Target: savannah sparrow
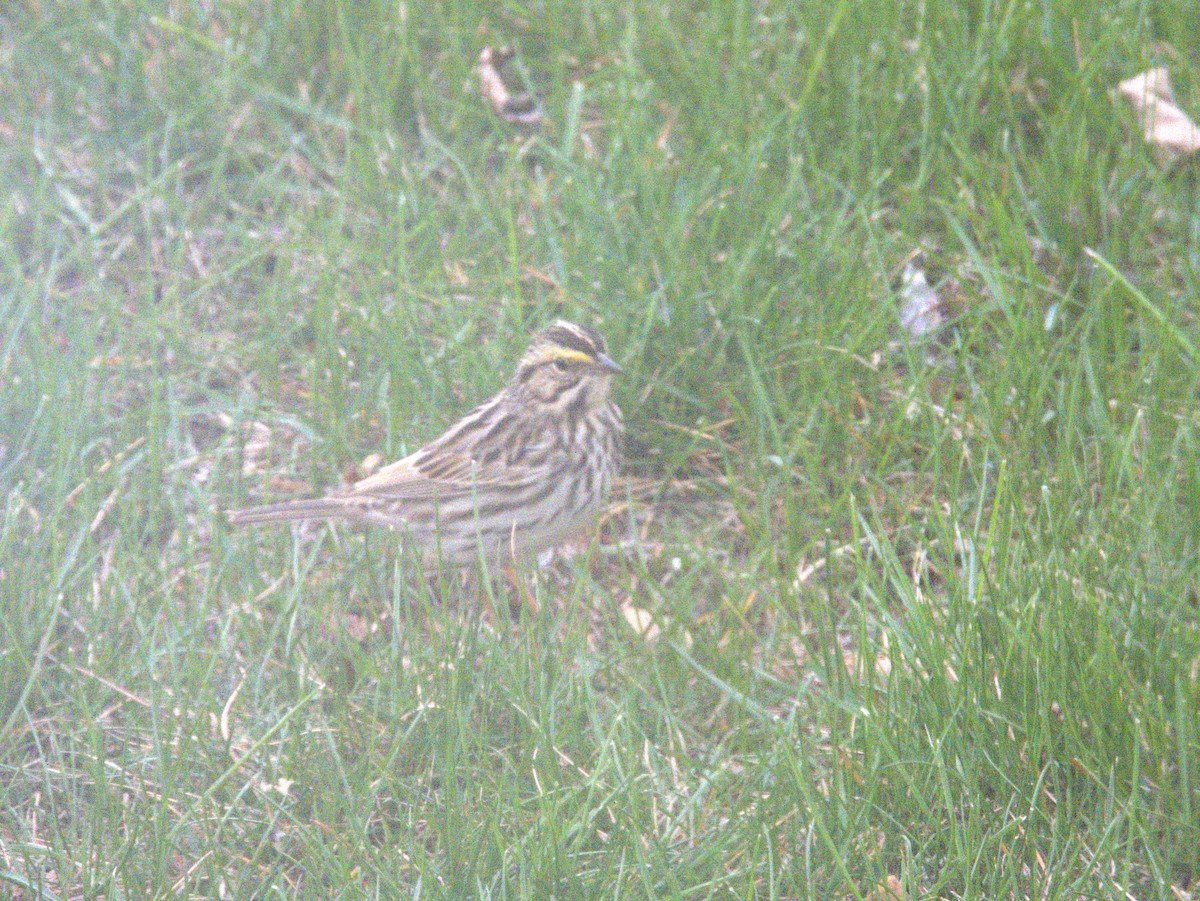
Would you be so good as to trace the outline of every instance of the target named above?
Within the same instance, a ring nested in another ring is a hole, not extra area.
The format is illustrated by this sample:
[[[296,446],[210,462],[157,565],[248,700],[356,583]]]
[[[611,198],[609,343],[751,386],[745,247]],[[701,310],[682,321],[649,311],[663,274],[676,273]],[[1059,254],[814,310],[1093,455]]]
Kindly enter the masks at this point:
[[[604,338],[593,329],[561,320],[534,335],[509,384],[423,448],[346,488],[319,499],[290,501],[229,512],[233,525],[318,519],[339,519],[380,524],[406,535],[427,558],[458,565],[483,557],[495,563],[526,556],[562,542],[588,524],[598,512],[618,467],[618,445],[623,429],[621,411],[609,398],[613,375],[622,370],[607,353]]]

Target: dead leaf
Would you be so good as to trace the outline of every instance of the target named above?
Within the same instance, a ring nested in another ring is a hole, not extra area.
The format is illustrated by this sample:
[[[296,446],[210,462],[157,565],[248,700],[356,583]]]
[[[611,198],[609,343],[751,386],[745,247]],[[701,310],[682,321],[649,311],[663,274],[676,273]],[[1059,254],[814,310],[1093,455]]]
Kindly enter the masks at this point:
[[[1175,100],[1168,70],[1164,67],[1157,67],[1120,82],[1114,93],[1124,97],[1131,103],[1142,127],[1145,140],[1151,144],[1155,156],[1160,163],[1169,164],[1200,150],[1200,128],[1180,109]]]
[[[907,896],[901,880],[893,874],[889,874],[884,882],[879,884],[866,895],[867,901],[904,901]]]
[[[524,90],[511,90],[501,71],[505,65],[516,53],[510,48],[495,49],[489,46],[481,50],[478,69],[481,93],[491,106],[497,117],[506,122],[529,127],[540,125],[544,119],[544,115],[534,99]]]
[[[901,324],[910,335],[917,337],[929,335],[939,330],[946,321],[945,309],[937,292],[928,282],[925,272],[913,263],[909,262],[902,273],[900,291],[902,302],[900,313]]]
[[[270,447],[271,429],[263,423],[256,421],[243,423],[245,438],[243,449],[243,476],[256,475],[267,461]]]
[[[636,607],[630,603],[626,603],[621,607],[621,611],[629,625],[647,642],[653,642],[659,635],[661,631],[648,610]]]

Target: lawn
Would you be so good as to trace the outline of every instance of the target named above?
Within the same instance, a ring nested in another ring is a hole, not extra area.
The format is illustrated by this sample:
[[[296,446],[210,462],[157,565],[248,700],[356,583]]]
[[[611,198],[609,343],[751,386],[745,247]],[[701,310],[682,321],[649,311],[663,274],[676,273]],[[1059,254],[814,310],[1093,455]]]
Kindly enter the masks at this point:
[[[665,3],[98,2],[14,1],[0,15],[0,897],[26,901],[165,898],[1188,899],[1200,891],[1200,186],[1196,159],[1167,160],[1150,146],[1116,83],[1158,65],[1170,70],[1181,108],[1200,120],[1200,7],[1186,0]],[[343,525],[230,529],[225,509],[329,491],[419,447],[505,383],[531,333],[562,316],[601,329],[625,373],[615,386],[628,428],[622,477],[595,532],[517,578],[426,578],[387,532]],[[537,121],[518,122],[479,82],[483,48],[514,50],[496,72]],[[914,272],[936,292],[913,326]]]

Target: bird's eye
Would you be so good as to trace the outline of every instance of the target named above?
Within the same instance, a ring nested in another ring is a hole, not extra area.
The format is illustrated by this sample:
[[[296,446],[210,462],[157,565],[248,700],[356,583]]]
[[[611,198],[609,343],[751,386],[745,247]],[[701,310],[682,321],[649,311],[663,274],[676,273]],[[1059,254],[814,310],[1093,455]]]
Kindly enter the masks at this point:
[[[563,359],[557,359],[553,361],[553,364],[557,370],[561,372],[565,372],[569,369],[569,365],[567,361]]]

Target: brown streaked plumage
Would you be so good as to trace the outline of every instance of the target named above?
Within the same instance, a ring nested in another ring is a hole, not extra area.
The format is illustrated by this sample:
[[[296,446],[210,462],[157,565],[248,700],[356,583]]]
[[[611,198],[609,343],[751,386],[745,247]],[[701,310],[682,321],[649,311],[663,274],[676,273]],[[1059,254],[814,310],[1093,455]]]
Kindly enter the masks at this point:
[[[229,520],[236,525],[321,519],[337,519],[375,523],[403,533],[428,558],[459,565],[483,557],[493,562],[528,555],[562,542],[591,521],[599,510],[616,473],[623,425],[620,410],[609,398],[613,375],[622,370],[608,355],[605,340],[596,330],[561,320],[533,337],[511,380],[502,390],[421,449],[342,490],[318,499],[291,501],[229,512]]]

